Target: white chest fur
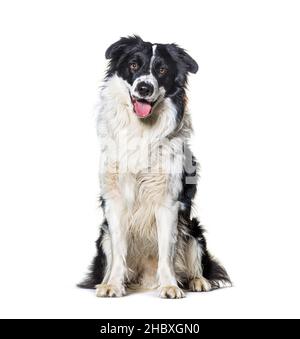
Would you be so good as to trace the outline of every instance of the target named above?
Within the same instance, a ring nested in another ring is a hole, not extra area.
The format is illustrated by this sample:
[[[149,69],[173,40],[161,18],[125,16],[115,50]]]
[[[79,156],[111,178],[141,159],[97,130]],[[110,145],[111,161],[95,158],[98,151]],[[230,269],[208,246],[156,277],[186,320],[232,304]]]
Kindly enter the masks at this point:
[[[184,141],[182,137],[175,137],[169,140],[168,136],[177,128],[176,117],[176,111],[171,101],[167,99],[157,105],[154,116],[146,121],[141,120],[134,114],[126,82],[116,76],[107,81],[101,92],[101,106],[98,121],[98,130],[101,146],[100,181],[104,195],[120,193],[129,207],[133,202],[135,193],[148,196],[147,200],[157,200],[159,191],[161,195],[166,194],[166,181],[180,179],[182,171],[183,155],[183,145]]]
[[[100,169],[99,173],[102,197],[108,201],[117,201],[118,210],[107,212],[113,214],[117,213],[123,224],[124,231],[128,236],[128,245],[131,250],[137,252],[131,257],[139,257],[141,249],[151,254],[156,252],[157,241],[155,212],[168,200],[176,201],[182,188],[181,180],[184,160],[184,154],[183,147],[187,133],[190,129],[188,114],[179,127],[176,121],[176,109],[170,99],[165,99],[157,105],[153,116],[144,121],[137,117],[133,111],[128,89],[128,84],[118,77],[114,76],[106,82],[101,92],[101,101],[98,120],[98,132],[100,139],[101,150]]]

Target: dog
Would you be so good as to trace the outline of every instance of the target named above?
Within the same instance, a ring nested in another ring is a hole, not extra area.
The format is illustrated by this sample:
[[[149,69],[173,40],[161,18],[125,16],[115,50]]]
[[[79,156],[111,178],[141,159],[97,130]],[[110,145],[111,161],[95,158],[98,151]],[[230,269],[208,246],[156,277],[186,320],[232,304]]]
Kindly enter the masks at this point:
[[[126,289],[157,289],[160,298],[184,298],[184,290],[190,291],[205,292],[231,284],[230,279],[225,269],[208,252],[203,229],[198,220],[192,216],[192,204],[197,190],[198,164],[190,149],[188,142],[192,129],[190,117],[187,107],[186,87],[188,74],[198,72],[198,64],[186,51],[175,44],[165,44],[145,42],[138,36],[122,37],[107,49],[105,55],[109,62],[105,78],[100,91],[100,100],[97,129],[101,147],[101,157],[99,174],[101,191],[101,205],[103,210],[104,220],[100,228],[100,236],[96,242],[97,254],[93,261],[87,279],[78,286],[85,288],[96,288],[97,297],[120,297],[126,294]]]

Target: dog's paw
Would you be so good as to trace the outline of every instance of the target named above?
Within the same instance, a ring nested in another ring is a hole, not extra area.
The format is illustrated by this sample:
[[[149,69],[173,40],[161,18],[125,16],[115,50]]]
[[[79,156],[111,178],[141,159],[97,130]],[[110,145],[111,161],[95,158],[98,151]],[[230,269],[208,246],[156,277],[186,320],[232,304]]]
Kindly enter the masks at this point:
[[[174,285],[169,285],[171,286],[165,286],[161,287],[159,291],[159,295],[161,298],[165,298],[174,299],[184,298],[185,296],[183,292],[179,287]]]
[[[124,286],[120,285],[105,284],[101,284],[96,286],[96,296],[99,297],[121,297],[125,295],[126,294]]]
[[[211,290],[212,288],[212,287],[208,280],[203,277],[199,277],[201,278],[195,278],[191,279],[189,283],[189,287],[190,291],[197,292],[207,292]]]

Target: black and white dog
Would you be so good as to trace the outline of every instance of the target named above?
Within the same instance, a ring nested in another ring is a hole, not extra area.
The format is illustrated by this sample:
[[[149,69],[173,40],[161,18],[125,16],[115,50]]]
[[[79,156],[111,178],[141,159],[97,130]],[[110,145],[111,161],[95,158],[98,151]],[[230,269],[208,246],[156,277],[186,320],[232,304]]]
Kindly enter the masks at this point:
[[[188,73],[197,73],[198,64],[181,48],[174,44],[154,44],[144,41],[139,37],[135,36],[121,39],[108,48],[105,57],[110,60],[106,78],[101,89],[98,127],[101,149],[100,180],[101,190],[101,202],[105,219],[100,229],[100,236],[96,243],[97,254],[93,261],[88,279],[78,286],[88,288],[96,288],[97,297],[119,297],[126,294],[126,288],[139,286],[143,288],[158,288],[160,296],[164,298],[180,298],[184,296],[183,290],[198,291],[208,291],[231,283],[225,270],[207,251],[203,230],[197,219],[191,217],[192,202],[196,192],[197,164],[187,144],[192,129],[189,114],[187,110],[186,86]]]

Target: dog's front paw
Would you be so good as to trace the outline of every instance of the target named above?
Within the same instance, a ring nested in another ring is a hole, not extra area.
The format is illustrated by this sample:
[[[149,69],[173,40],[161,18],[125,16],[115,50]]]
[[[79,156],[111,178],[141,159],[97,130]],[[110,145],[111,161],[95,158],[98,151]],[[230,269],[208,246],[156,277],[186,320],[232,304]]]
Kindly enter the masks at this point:
[[[174,285],[169,285],[171,286],[162,286],[159,291],[159,295],[161,298],[165,298],[174,299],[184,298],[185,296],[183,292],[179,287]]]
[[[125,289],[123,285],[102,284],[101,284],[96,286],[96,296],[99,297],[121,297],[125,295],[126,294]]]
[[[212,287],[208,280],[203,277],[199,277],[201,278],[194,278],[190,280],[189,285],[189,289],[194,292],[207,292],[211,290],[212,288]]]

